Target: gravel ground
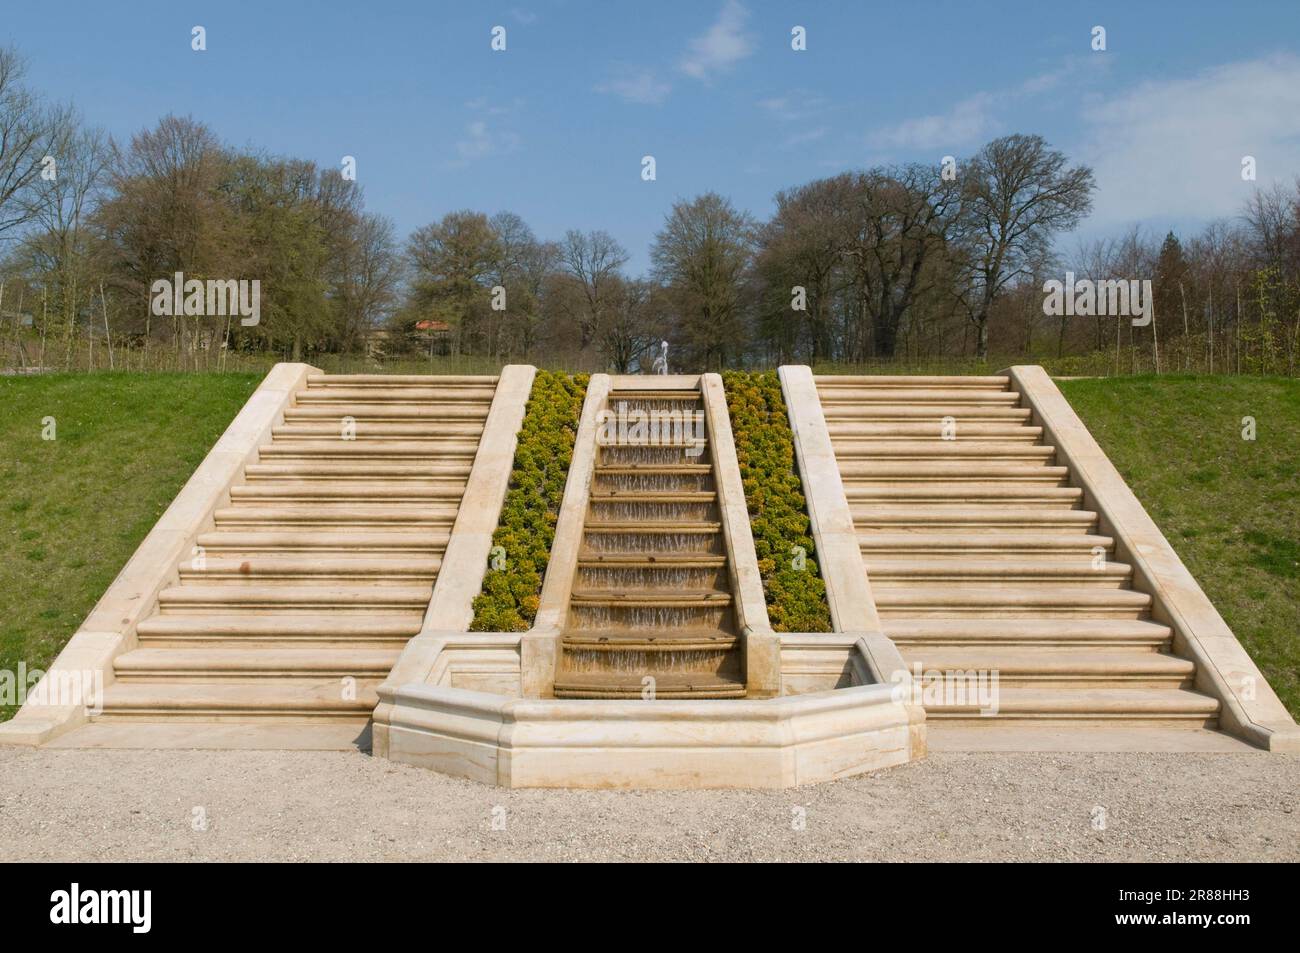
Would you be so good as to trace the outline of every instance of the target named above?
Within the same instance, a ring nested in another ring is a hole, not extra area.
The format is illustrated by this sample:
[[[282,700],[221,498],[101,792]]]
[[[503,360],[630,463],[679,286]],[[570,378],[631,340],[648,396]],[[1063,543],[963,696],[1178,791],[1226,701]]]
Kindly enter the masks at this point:
[[[934,753],[923,761],[844,781],[785,791],[644,792],[501,790],[353,753],[222,751],[37,750],[0,748],[0,860],[120,861],[167,860],[365,861],[370,860],[912,860],[1292,861],[1300,859],[1300,756],[1262,754],[998,754]],[[1094,828],[1102,808],[1106,828]]]

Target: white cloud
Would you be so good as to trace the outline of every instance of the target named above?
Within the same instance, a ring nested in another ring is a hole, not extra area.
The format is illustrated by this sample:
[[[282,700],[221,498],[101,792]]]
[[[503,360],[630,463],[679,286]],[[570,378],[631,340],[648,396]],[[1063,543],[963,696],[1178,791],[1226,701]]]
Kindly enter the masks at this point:
[[[466,166],[475,161],[492,156],[513,151],[519,145],[519,138],[514,132],[492,129],[485,120],[475,120],[466,126],[466,135],[455,143],[457,158],[448,164],[455,167]]]
[[[748,10],[736,0],[726,0],[716,20],[704,34],[691,40],[687,52],[679,63],[679,68],[688,75],[701,80],[708,80],[715,74],[728,70],[738,62],[754,52],[755,44],[752,34],[744,33],[744,27],[749,15]]]
[[[526,25],[530,25],[534,23],[538,20],[538,15],[534,12],[518,7],[513,7],[510,11],[512,17],[521,24]]]
[[[783,148],[793,148],[799,145],[820,140],[824,138],[830,131],[828,127],[822,126],[805,131],[793,134],[787,137],[782,144]]]
[[[996,99],[993,94],[981,92],[957,102],[949,112],[909,119],[895,125],[878,130],[869,136],[869,143],[873,148],[885,150],[935,149],[955,148],[976,143],[987,137],[998,125],[992,110]]]
[[[1207,219],[1235,215],[1256,184],[1263,186],[1274,180],[1289,181],[1300,172],[1300,58],[1287,54],[1219,66],[1189,78],[1148,82],[1126,92],[1097,101],[1084,110],[1080,144],[1071,153],[1094,167],[1098,184],[1091,225],[1111,225],[1155,218]],[[1258,183],[1241,181],[1241,160],[1249,154],[1258,162]]]
[[[774,118],[784,122],[807,119],[814,115],[825,111],[826,101],[822,97],[809,95],[802,93],[791,93],[787,95],[760,100],[757,105]]]
[[[658,78],[653,70],[641,68],[625,68],[614,78],[597,86],[596,91],[617,95],[629,102],[647,104],[658,104],[663,102],[671,91],[671,84]]]

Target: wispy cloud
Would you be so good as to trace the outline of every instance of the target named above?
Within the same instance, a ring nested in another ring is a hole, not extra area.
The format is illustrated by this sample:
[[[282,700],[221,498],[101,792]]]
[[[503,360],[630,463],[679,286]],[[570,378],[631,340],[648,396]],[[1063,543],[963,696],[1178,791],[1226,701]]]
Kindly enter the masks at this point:
[[[691,40],[686,53],[679,63],[679,68],[688,75],[701,80],[709,80],[715,75],[730,69],[739,61],[752,54],[756,47],[753,35],[744,30],[750,12],[737,0],[726,0],[717,18],[705,33]]]
[[[671,91],[672,87],[670,83],[659,78],[655,71],[646,68],[632,67],[625,67],[620,69],[615,77],[596,86],[596,91],[616,95],[628,102],[646,104],[658,104],[663,102]]]
[[[1148,82],[1094,102],[1084,110],[1080,141],[1074,154],[1094,168],[1099,188],[1090,225],[1103,226],[1147,220],[1204,219],[1234,215],[1255,186],[1300,175],[1300,59],[1290,53],[1223,65],[1189,77]],[[1241,158],[1254,155],[1258,164],[1258,183],[1241,180]]]
[[[812,116],[825,111],[826,100],[819,96],[796,92],[781,96],[764,99],[757,102],[758,107],[774,118],[783,122],[808,119]]]
[[[520,140],[518,135],[510,131],[492,128],[486,120],[474,120],[466,126],[465,135],[455,143],[456,158],[447,163],[452,167],[465,167],[476,161],[492,156],[511,152],[518,147]]]
[[[830,132],[829,127],[822,126],[793,134],[787,137],[782,144],[782,147],[789,149],[804,144],[817,141],[822,139]]]
[[[511,16],[519,23],[523,25],[530,25],[536,22],[539,17],[535,12],[518,7],[513,7],[510,11]]]
[[[880,129],[869,136],[869,143],[874,149],[889,150],[929,149],[958,147],[978,142],[997,127],[992,108],[996,98],[990,93],[977,93],[958,102],[948,112],[908,119],[898,124]]]

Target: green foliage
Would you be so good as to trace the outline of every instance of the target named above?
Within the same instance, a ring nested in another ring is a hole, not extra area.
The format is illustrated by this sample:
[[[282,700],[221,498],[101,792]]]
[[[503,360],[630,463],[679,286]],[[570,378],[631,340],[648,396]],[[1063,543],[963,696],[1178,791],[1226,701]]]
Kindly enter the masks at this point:
[[[1300,542],[1300,509],[1296,504],[1296,476],[1300,471],[1300,382],[1279,378],[1190,375],[1059,381],[1058,385],[1292,714],[1300,716]],[[1256,418],[1255,440],[1242,439],[1243,417]]]
[[[54,374],[0,377],[0,599],[0,671],[15,671],[21,661],[29,671],[48,667],[256,387],[261,375],[116,374]],[[45,417],[55,418],[55,440],[42,439]],[[0,721],[12,716],[16,707],[0,707]]]
[[[495,553],[504,553],[504,568],[488,568],[481,593],[474,601],[473,631],[527,631],[537,612],[541,588],[561,503],[589,376],[539,371],[534,382],[519,436],[509,487],[493,542]]]
[[[824,583],[820,578],[801,481],[796,471],[793,441],[777,372],[771,371],[755,373],[729,372],[723,375],[733,432],[771,624],[777,632],[826,632],[832,630]],[[802,569],[795,567],[800,548],[806,556]]]

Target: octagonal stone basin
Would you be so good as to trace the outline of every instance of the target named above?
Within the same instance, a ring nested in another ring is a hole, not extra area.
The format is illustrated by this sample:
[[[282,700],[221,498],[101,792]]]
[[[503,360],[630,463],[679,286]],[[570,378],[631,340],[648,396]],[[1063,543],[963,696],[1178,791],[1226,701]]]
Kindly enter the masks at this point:
[[[782,695],[775,698],[695,701],[675,700],[569,700],[520,697],[520,635],[493,633],[442,634],[429,648],[436,660],[427,682],[380,686],[374,733],[375,755],[503,787],[640,788],[780,788],[837,779],[901,763],[921,755],[924,744],[923,712],[898,700],[892,684],[871,684],[864,643],[850,634],[782,636]]]

